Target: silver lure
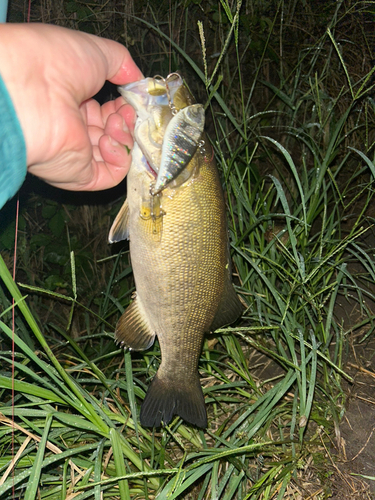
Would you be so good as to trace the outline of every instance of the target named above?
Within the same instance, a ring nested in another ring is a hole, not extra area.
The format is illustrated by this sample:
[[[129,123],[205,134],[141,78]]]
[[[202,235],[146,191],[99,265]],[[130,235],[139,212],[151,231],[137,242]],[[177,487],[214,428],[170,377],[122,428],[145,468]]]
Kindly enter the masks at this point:
[[[138,118],[135,125],[134,135],[136,140],[154,173],[159,171],[161,157],[162,141],[168,122],[172,119],[175,108],[173,102],[174,95],[183,83],[180,75],[173,73],[164,78],[157,76],[130,83],[126,85],[118,87],[118,90],[128,103],[132,105],[137,112]]]
[[[182,171],[189,163],[197,149],[203,132],[205,121],[204,107],[200,104],[194,104],[181,109],[170,121],[166,129],[162,146],[162,151],[160,165],[155,185],[152,190],[152,194],[157,194],[165,188],[167,184],[175,180]]]

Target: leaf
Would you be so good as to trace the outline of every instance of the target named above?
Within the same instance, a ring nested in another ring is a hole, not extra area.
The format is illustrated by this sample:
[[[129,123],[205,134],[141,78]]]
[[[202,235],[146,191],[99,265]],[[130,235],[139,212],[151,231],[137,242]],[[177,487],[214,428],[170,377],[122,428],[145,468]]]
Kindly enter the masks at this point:
[[[66,221],[65,220],[65,215],[62,209],[61,209],[57,211],[57,212],[51,219],[49,223],[49,226],[53,234],[56,238],[59,238],[64,230]]]
[[[120,441],[116,429],[110,429],[110,438],[112,446],[114,460],[116,472],[117,477],[126,475],[126,472],[124,458],[121,447]],[[120,500],[130,500],[130,495],[129,488],[127,480],[119,480],[118,483],[120,495]]]
[[[42,471],[42,465],[46,446],[53,416],[49,414],[46,419],[42,436],[35,459],[35,460],[31,469],[30,476],[25,493],[24,500],[34,500],[36,496]]]

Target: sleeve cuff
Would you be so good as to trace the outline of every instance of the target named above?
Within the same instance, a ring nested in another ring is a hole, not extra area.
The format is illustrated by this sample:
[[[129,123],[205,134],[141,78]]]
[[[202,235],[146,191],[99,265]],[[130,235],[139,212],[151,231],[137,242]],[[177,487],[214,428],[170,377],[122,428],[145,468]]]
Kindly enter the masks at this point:
[[[0,75],[0,209],[4,206],[7,201],[15,195],[21,186],[25,179],[27,170],[26,155],[26,146],[24,136],[10,96]]]

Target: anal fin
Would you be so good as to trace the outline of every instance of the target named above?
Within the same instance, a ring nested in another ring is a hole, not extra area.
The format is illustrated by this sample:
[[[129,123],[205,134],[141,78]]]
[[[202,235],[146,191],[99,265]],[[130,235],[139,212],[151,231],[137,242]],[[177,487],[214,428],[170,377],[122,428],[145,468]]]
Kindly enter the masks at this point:
[[[117,323],[115,334],[115,340],[123,346],[138,351],[147,349],[153,344],[155,337],[155,333],[152,329],[149,323],[141,305],[138,299],[136,298],[125,311]]]

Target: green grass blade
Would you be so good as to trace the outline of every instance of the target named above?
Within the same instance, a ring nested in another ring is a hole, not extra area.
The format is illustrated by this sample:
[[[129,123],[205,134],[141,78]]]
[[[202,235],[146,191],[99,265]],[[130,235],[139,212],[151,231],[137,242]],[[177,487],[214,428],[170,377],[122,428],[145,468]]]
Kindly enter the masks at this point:
[[[67,401],[65,401],[59,397],[53,392],[49,390],[30,383],[16,380],[13,381],[15,391],[21,393],[30,394],[51,402],[57,403],[65,405]],[[8,377],[0,376],[0,387],[11,390],[12,388],[12,380]]]
[[[94,482],[96,483],[100,483],[102,470],[102,461],[105,442],[105,440],[104,439],[99,442],[96,452],[95,456],[94,471]],[[102,500],[101,489],[100,484],[96,484],[98,485],[94,487],[94,500]]]
[[[110,438],[112,447],[115,466],[117,476],[125,476],[126,472],[125,463],[121,445],[119,437],[117,431],[114,429],[110,429]],[[130,495],[128,481],[126,480],[119,480],[118,482],[120,497],[121,500],[130,500]]]
[[[37,453],[35,459],[34,463],[31,469],[30,476],[25,493],[24,500],[32,500],[36,499],[37,491],[41,475],[43,459],[45,451],[49,433],[53,418],[52,415],[47,415],[41,440],[39,444]]]
[[[108,427],[92,408],[91,404],[87,402],[73,380],[69,377],[58,361],[45,339],[37,324],[26,303],[20,300],[22,298],[18,288],[14,282],[6,266],[2,257],[0,255],[0,275],[9,291],[12,296],[18,304],[18,306],[23,316],[45,351],[59,374],[82,405],[85,411],[96,424],[102,432],[108,432]]]

